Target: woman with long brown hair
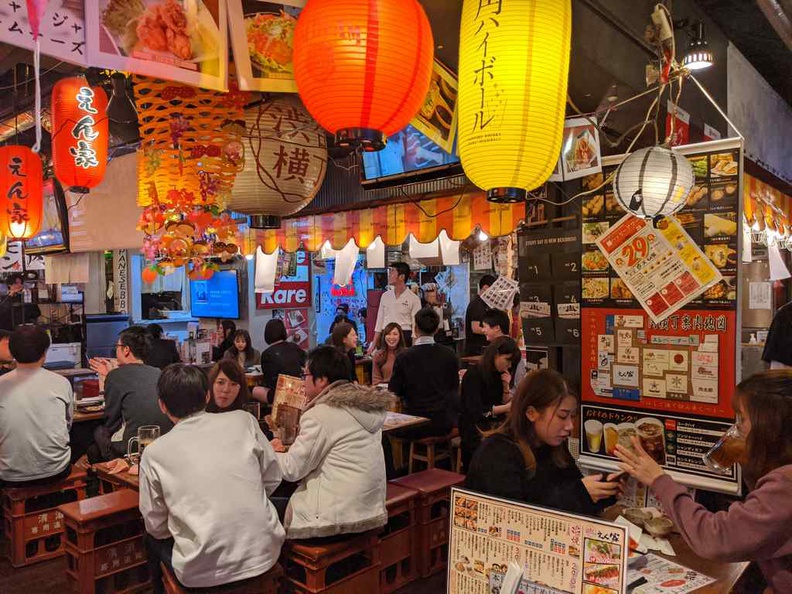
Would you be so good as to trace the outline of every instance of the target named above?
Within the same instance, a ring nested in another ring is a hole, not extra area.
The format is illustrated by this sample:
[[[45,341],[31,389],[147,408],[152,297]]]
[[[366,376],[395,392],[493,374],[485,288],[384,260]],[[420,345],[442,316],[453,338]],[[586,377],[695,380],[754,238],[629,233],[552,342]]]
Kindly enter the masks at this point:
[[[214,365],[209,374],[210,400],[206,408],[206,412],[218,413],[241,409],[249,399],[249,393],[245,373],[236,361],[227,358],[219,361]]]
[[[601,475],[582,476],[567,448],[566,439],[571,435],[577,412],[577,402],[560,374],[549,369],[530,372],[519,385],[506,420],[496,429],[488,434],[474,455],[467,475],[466,486],[470,489],[495,496],[559,509],[571,512],[593,515],[613,503],[613,497],[621,491],[619,482],[603,481]]]
[[[399,353],[406,349],[406,342],[401,328],[398,323],[389,323],[383,330],[380,335],[377,345],[377,349],[372,356],[372,385],[388,383],[391,377],[396,357]]]
[[[345,322],[341,322],[335,326],[331,335],[331,341],[332,345],[346,356],[349,362],[349,379],[352,383],[357,381],[355,370],[356,364],[355,354],[357,343],[357,334],[353,326]]]
[[[637,439],[633,438],[634,453],[620,446],[616,450],[617,457],[622,461],[621,468],[652,489],[678,527],[686,541],[697,554],[705,558],[726,562],[756,561],[768,583],[768,592],[783,593],[792,592],[792,369],[778,369],[755,374],[738,385],[733,403],[737,426],[745,440],[745,451],[741,459],[744,479],[751,490],[744,501],[733,503],[726,511],[711,513],[693,499],[684,487],[675,482],[643,449]]]

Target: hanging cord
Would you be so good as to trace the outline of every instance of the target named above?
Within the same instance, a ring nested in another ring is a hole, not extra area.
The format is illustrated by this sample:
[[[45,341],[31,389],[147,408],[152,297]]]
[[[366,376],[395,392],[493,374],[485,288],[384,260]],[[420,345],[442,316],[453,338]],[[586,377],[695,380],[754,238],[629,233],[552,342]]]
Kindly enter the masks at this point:
[[[40,152],[42,138],[41,123],[41,98],[40,75],[40,44],[37,37],[34,52],[34,68],[35,90],[35,106],[34,110],[35,132],[36,141],[32,149],[33,152],[38,153]]]

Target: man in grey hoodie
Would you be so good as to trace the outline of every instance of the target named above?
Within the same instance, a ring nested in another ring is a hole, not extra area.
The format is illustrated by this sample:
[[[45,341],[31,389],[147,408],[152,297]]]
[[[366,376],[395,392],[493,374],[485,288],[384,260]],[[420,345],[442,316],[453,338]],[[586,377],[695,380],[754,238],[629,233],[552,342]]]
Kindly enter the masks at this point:
[[[288,539],[298,539],[324,537],[347,533],[357,533],[381,527],[387,522],[385,465],[382,447],[382,427],[393,396],[388,392],[348,382],[348,359],[334,347],[321,346],[310,353],[304,374],[307,405],[300,420],[299,434],[287,453],[278,439],[272,441],[285,482],[301,482],[289,501],[284,521]]]

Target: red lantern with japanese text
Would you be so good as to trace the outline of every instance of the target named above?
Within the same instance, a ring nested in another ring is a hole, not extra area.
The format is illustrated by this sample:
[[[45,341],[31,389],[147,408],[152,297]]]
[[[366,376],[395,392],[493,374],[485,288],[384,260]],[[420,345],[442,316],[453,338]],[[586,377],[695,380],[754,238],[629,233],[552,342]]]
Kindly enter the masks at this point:
[[[9,241],[25,240],[35,236],[41,225],[43,205],[43,171],[41,158],[28,147],[20,146],[2,146],[0,150],[0,212],[0,235],[6,235]]]
[[[108,101],[105,91],[100,87],[90,87],[83,77],[69,77],[56,82],[52,92],[52,152],[54,173],[57,179],[65,186],[75,191],[86,192],[100,183],[104,177],[107,163],[109,136],[107,110]]]

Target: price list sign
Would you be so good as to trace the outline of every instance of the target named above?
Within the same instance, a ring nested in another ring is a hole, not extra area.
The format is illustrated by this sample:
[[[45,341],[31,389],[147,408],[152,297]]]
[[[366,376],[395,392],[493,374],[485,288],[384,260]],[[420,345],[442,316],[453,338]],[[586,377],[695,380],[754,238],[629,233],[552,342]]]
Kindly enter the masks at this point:
[[[520,312],[526,344],[551,345],[578,345],[580,338],[580,229],[538,229],[525,229],[518,235],[518,260],[520,284]]]

